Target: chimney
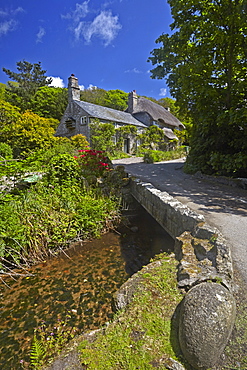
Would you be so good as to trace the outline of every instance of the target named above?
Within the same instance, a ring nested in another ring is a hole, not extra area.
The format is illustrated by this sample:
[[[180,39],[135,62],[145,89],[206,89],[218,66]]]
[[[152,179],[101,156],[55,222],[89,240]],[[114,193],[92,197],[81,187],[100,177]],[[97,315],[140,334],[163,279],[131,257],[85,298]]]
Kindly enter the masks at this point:
[[[133,91],[129,93],[128,98],[128,107],[127,111],[132,114],[134,111],[137,105],[138,99],[136,92],[136,90],[133,90]]]
[[[75,74],[71,74],[71,75],[68,80],[68,100],[70,104],[73,100],[80,101],[80,91],[78,83],[78,79],[73,75]]]

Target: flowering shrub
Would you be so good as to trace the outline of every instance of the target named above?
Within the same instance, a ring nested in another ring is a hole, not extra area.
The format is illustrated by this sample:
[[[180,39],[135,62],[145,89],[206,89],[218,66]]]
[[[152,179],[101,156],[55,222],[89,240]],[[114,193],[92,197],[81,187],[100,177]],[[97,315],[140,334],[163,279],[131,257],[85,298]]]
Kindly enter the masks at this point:
[[[87,150],[78,150],[78,156],[74,156],[78,163],[81,168],[81,169],[83,176],[87,177],[88,176],[93,175],[97,177],[101,177],[105,172],[110,170],[111,166],[108,157],[107,158],[104,151],[102,151],[89,149]]]

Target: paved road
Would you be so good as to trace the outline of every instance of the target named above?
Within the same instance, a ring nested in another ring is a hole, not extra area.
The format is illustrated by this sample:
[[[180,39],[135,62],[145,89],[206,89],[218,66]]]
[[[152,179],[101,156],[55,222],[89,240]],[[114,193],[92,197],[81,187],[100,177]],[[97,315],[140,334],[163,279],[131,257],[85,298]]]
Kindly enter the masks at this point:
[[[242,189],[220,184],[214,181],[198,177],[199,176],[185,174],[182,170],[184,159],[148,164],[143,163],[142,158],[131,158],[112,161],[115,164],[121,164],[125,166],[126,172],[141,179],[142,181],[152,183],[154,186],[162,191],[166,191],[187,206],[198,213],[203,214],[208,224],[218,228],[224,236],[231,247],[233,263],[235,268],[237,268],[244,282],[247,284],[247,190]]]

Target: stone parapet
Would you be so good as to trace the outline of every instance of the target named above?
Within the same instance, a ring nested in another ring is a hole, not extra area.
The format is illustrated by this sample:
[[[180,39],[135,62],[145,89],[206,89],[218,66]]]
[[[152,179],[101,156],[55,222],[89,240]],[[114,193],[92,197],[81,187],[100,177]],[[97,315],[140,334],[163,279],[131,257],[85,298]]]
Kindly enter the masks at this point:
[[[144,183],[137,179],[131,179],[130,184],[130,191],[132,195],[153,217],[174,239],[180,235],[185,231],[191,231],[200,223],[205,221],[204,216],[198,214],[185,205],[184,205],[166,192],[163,192],[157,189],[150,183]]]

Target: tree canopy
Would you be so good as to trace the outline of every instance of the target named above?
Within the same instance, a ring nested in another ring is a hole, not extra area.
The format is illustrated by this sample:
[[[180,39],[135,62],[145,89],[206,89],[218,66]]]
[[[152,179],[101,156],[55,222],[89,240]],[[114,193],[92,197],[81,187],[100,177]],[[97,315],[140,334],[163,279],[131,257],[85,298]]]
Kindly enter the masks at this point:
[[[17,83],[8,82],[8,88],[6,92],[6,97],[9,102],[16,106],[20,107],[23,111],[29,108],[29,103],[31,99],[40,87],[49,85],[51,83],[52,79],[45,76],[46,71],[41,69],[41,62],[35,63],[33,64],[24,60],[16,63],[18,72],[14,72],[6,68],[3,68],[3,71],[8,75],[10,79]]]
[[[30,111],[28,111],[21,113],[19,108],[11,105],[10,103],[0,100],[0,142],[9,144],[13,150],[15,158],[22,155],[34,150],[51,146],[57,140],[54,136],[55,131],[58,121],[54,119],[41,117]]]
[[[109,90],[107,91],[101,88],[94,87],[92,88],[86,89],[80,92],[80,96],[81,100],[95,104],[108,107],[114,109],[124,111],[127,107],[128,95],[129,94],[119,89],[113,90]]]
[[[60,120],[66,108],[68,101],[68,92],[66,88],[42,86],[36,92],[30,101],[30,109],[35,113],[42,117],[48,118],[52,118]]]
[[[235,175],[242,175],[247,173],[247,124],[246,120],[247,96],[247,83],[246,79],[247,65],[247,31],[246,20],[247,4],[246,0],[223,0],[219,1],[205,0],[196,0],[182,1],[168,0],[174,21],[171,25],[172,35],[165,34],[161,35],[156,42],[162,45],[158,48],[153,50],[149,59],[155,67],[151,72],[153,78],[165,78],[172,94],[181,109],[188,110],[193,120],[193,128],[190,154],[188,161],[195,170],[202,170],[209,173],[216,172],[220,174]],[[238,159],[226,170],[220,168],[219,161],[223,161],[233,155]]]

